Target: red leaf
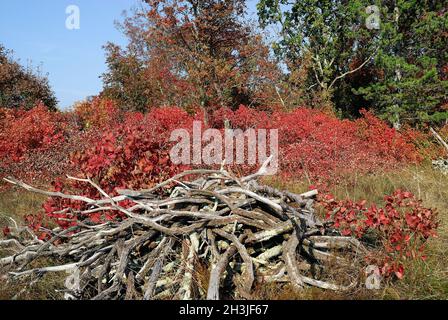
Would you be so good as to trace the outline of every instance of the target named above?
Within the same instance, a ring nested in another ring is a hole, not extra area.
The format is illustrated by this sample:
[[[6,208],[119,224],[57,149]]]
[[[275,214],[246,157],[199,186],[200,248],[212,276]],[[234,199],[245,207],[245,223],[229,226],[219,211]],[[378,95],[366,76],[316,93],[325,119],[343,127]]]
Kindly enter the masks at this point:
[[[97,224],[101,223],[101,213],[94,213],[90,215],[90,219],[93,223]]]
[[[404,274],[404,270],[403,266],[400,265],[395,272],[395,274],[397,277],[397,278],[401,280],[403,278]]]
[[[43,232],[39,235],[38,239],[41,240],[45,240],[49,238],[49,234],[45,232]]]
[[[4,229],[3,227],[3,233],[5,237],[8,237],[10,235],[11,231],[9,227],[5,227]]]

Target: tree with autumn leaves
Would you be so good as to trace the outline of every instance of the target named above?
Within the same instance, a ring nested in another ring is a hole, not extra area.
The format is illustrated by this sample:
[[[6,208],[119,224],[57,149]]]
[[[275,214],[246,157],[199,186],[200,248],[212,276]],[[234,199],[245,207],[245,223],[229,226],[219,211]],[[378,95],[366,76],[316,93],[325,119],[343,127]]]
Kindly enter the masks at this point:
[[[417,125],[428,122],[439,123],[447,120],[448,84],[447,78],[448,62],[447,50],[448,38],[448,13],[446,1],[388,0],[351,0],[347,1],[335,0],[260,0],[257,6],[261,27],[278,26],[280,30],[274,45],[274,49],[278,57],[289,64],[286,76],[292,79],[297,72],[302,72],[304,79],[301,84],[304,91],[311,96],[321,96],[320,108],[325,108],[330,101],[330,107],[346,116],[357,116],[362,108],[369,108],[398,128],[404,123]],[[287,81],[293,86],[295,81]]]
[[[16,109],[21,108],[28,110],[40,105],[42,103],[51,110],[56,110],[57,100],[49,84],[47,76],[42,74],[39,69],[35,70],[30,67],[24,67],[13,59],[12,52],[8,50],[0,43],[0,108]]]
[[[130,41],[125,49],[111,43],[106,46],[109,70],[104,76],[104,88],[103,95],[120,101],[125,108],[142,111],[142,108],[175,105],[186,109],[200,107],[207,117],[214,109],[225,106],[234,109],[241,104],[255,107],[273,104],[272,98],[279,102],[276,94],[276,83],[281,74],[275,62],[271,60],[269,47],[264,44],[262,35],[242,19],[246,9],[244,0],[202,0],[147,0],[145,5],[135,11],[133,15],[125,19],[121,26]]]

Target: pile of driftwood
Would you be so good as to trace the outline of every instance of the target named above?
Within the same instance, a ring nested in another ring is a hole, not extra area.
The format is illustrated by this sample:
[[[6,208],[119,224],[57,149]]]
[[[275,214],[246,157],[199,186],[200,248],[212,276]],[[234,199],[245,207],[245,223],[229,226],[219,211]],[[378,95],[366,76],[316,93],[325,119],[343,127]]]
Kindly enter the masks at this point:
[[[97,199],[37,189],[13,178],[6,178],[8,182],[31,191],[50,196],[76,200],[88,203],[88,209],[80,213],[86,214],[98,212],[120,211],[127,219],[95,225],[85,220],[66,230],[55,228],[49,241],[43,242],[26,228],[10,227],[14,237],[0,241],[0,249],[9,250],[14,254],[0,259],[0,269],[7,270],[8,278],[29,277],[36,281],[48,272],[67,272],[64,293],[66,299],[193,299],[252,298],[251,293],[256,285],[272,282],[287,284],[298,290],[311,286],[334,290],[346,290],[356,285],[357,274],[343,284],[341,279],[330,281],[324,277],[326,269],[352,265],[354,256],[362,257],[365,253],[363,246],[354,238],[340,236],[332,227],[316,218],[313,206],[316,190],[301,194],[278,190],[258,183],[257,179],[266,173],[267,161],[257,173],[239,179],[224,170],[193,170],[184,172],[148,190],[139,191],[121,190],[118,196],[110,196],[91,180],[72,178],[89,184],[97,189],[101,197]],[[37,260],[45,260],[49,266],[33,269]],[[160,189],[166,189],[165,196],[161,196]],[[184,181],[188,175],[196,178]],[[126,206],[120,204],[127,200]]]

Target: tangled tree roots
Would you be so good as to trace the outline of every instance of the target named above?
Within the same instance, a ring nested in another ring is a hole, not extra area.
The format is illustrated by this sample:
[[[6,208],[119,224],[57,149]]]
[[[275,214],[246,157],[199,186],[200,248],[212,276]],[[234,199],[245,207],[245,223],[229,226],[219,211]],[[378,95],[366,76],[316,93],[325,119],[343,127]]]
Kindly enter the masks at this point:
[[[322,278],[325,270],[353,265],[353,255],[361,256],[366,253],[364,247],[354,238],[340,236],[335,230],[315,217],[313,206],[316,190],[299,195],[258,184],[256,180],[266,172],[266,162],[257,173],[238,179],[225,170],[194,170],[184,172],[148,190],[141,191],[121,190],[119,196],[111,197],[91,180],[71,178],[89,183],[103,196],[99,199],[40,190],[12,178],[5,179],[11,183],[37,193],[81,201],[88,203],[88,210],[81,213],[116,210],[126,215],[127,219],[96,225],[81,221],[74,227],[64,230],[55,228],[49,241],[40,241],[30,232],[27,240],[18,236],[0,242],[0,247],[15,253],[0,259],[0,268],[9,270],[8,278],[32,276],[36,279],[49,272],[68,272],[64,292],[67,299],[191,299],[250,298],[256,283],[289,283],[297,290],[312,286],[333,290],[346,290],[356,285],[357,273],[353,273],[347,284],[337,284]],[[32,269],[30,262],[43,257],[48,261],[60,261],[46,267]],[[182,178],[189,175],[200,176],[197,180],[180,182]],[[160,188],[169,188],[169,197],[160,197]],[[11,228],[18,235],[21,229],[16,226]],[[120,205],[125,200],[133,205]]]

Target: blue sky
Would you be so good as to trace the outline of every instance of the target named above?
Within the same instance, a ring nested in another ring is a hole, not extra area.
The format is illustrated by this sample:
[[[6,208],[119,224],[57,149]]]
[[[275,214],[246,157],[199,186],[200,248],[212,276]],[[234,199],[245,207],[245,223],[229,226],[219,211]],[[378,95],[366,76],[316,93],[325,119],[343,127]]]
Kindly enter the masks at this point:
[[[0,0],[0,41],[5,47],[14,51],[14,57],[24,65],[28,65],[31,60],[33,66],[42,66],[43,72],[49,74],[50,83],[59,101],[59,106],[63,109],[88,96],[97,94],[101,90],[102,84],[99,76],[106,70],[105,61],[105,55],[102,46],[109,41],[120,44],[125,44],[126,40],[116,28],[114,24],[116,20],[120,21],[124,10],[128,10],[139,4],[140,0]],[[77,5],[80,10],[80,30],[70,30],[65,27],[67,17],[66,8],[70,5]],[[254,18],[256,0],[248,0],[250,16]]]

